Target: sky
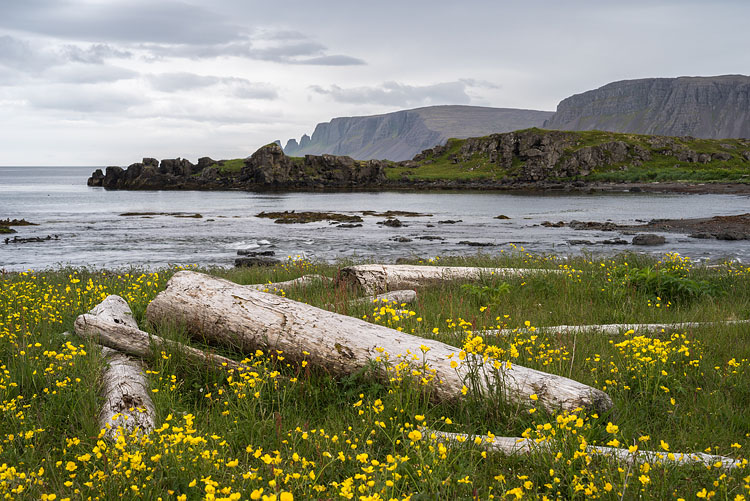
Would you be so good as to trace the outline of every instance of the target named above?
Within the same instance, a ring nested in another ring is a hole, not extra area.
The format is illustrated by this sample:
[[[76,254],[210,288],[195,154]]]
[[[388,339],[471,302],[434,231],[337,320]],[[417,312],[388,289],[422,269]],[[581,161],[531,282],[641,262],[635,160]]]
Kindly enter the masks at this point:
[[[367,115],[438,104],[460,104],[554,111],[560,99],[619,80],[653,77],[702,76],[750,73],[750,2],[743,0],[639,0],[619,1],[597,0],[460,1],[420,0],[337,1],[169,0],[0,0],[0,165],[128,165],[146,157],[166,158],[183,157],[195,162],[201,155],[219,159],[246,157],[264,144],[312,133],[316,124],[341,116]]]

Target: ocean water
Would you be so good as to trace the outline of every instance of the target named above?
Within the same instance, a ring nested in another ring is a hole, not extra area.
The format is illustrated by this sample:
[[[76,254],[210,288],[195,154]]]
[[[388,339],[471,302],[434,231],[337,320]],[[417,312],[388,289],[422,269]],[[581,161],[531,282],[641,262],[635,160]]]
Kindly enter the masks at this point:
[[[585,231],[539,226],[543,221],[608,221],[631,224],[656,218],[706,217],[750,212],[750,196],[625,193],[591,194],[529,194],[472,192],[282,193],[163,191],[111,191],[85,186],[93,167],[0,167],[0,218],[23,218],[39,226],[16,227],[18,234],[0,236],[0,269],[8,271],[37,270],[68,265],[103,268],[156,267],[178,264],[232,266],[238,249],[273,250],[279,258],[300,256],[329,261],[345,258],[377,259],[386,263],[400,257],[429,257],[461,254],[492,253],[511,250],[511,243],[532,252],[565,255],[582,253],[609,254],[630,250],[660,254],[673,251],[697,259],[737,259],[750,262],[750,243],[692,239],[683,234],[662,234],[668,239],[665,246],[648,248],[625,245],[573,245],[570,240],[598,241],[618,237],[633,239],[615,232]],[[354,214],[364,211],[408,210],[432,215],[413,218],[400,217],[405,227],[391,228],[376,224],[384,217],[364,216],[363,227],[346,229],[326,222],[288,225],[255,216],[262,211],[331,211]],[[202,214],[202,218],[183,218],[167,215],[142,217],[122,216],[125,212],[140,212]],[[52,238],[30,243],[3,243],[14,236]],[[490,247],[469,247],[460,241],[491,243]],[[418,240],[418,236],[436,236],[444,240]],[[453,224],[439,223],[448,220],[461,220]],[[410,242],[393,241],[402,236]],[[510,219],[495,219],[502,214]]]

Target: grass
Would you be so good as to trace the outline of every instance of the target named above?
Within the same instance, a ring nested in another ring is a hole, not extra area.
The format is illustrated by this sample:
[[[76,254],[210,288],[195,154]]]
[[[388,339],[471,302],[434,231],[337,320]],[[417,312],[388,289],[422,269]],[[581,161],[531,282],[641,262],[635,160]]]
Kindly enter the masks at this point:
[[[689,149],[699,154],[727,153],[733,157],[727,161],[713,160],[707,163],[679,161],[671,154],[671,148],[666,148],[654,142],[655,136],[594,131],[564,132],[574,143],[564,153],[563,158],[583,148],[589,148],[616,141],[623,141],[632,147],[637,146],[651,154],[651,159],[640,165],[634,165],[628,162],[613,163],[596,167],[590,174],[573,178],[551,179],[552,181],[625,182],[750,182],[750,163],[742,157],[742,153],[750,148],[743,140],[735,139],[713,140],[682,137],[670,138],[676,146]],[[450,139],[446,151],[429,157],[410,167],[395,165],[387,168],[387,177],[391,180],[444,180],[467,181],[481,179],[498,181],[517,177],[522,171],[524,163],[517,155],[512,158],[510,168],[504,169],[487,156],[476,154],[467,160],[456,161],[462,146],[467,140]],[[531,128],[543,135],[545,131]]]
[[[510,404],[501,393],[481,396],[468,391],[464,401],[434,402],[429,389],[407,372],[393,372],[390,381],[376,379],[368,369],[339,379],[305,361],[292,363],[280,352],[235,353],[230,349],[213,348],[246,363],[251,370],[229,373],[185,363],[179,352],[157,352],[146,362],[159,428],[148,436],[125,436],[115,443],[101,437],[96,419],[101,402],[97,387],[104,362],[97,347],[74,335],[63,337],[75,318],[112,293],[127,299],[141,328],[156,332],[143,317],[147,304],[163,288],[175,269],[153,272],[68,269],[2,275],[0,303],[0,495],[10,499],[136,499],[487,499],[492,498],[607,499],[736,498],[750,491],[750,479],[745,467],[729,472],[712,467],[666,465],[656,461],[631,467],[581,452],[580,445],[596,443],[668,452],[705,451],[743,459],[750,444],[750,340],[747,325],[705,326],[647,336],[546,333],[534,327],[565,324],[706,322],[750,318],[750,268],[728,262],[712,268],[697,266],[673,254],[658,261],[635,253],[602,260],[530,255],[518,248],[497,254],[437,259],[441,265],[558,268],[563,274],[496,279],[489,275],[480,283],[446,283],[421,289],[416,305],[347,304],[354,292],[326,284],[284,291],[285,296],[481,354],[503,353],[503,360],[575,379],[608,392],[616,405],[608,414],[597,416],[583,412],[548,414],[530,405]],[[446,431],[532,437],[550,446],[525,456],[507,456],[470,443],[447,447],[430,439],[423,426]],[[241,283],[276,282],[315,272],[333,277],[341,265],[292,260],[272,268],[202,270]],[[195,345],[180,328],[162,328],[158,334]],[[517,329],[511,336],[480,334],[485,327]]]

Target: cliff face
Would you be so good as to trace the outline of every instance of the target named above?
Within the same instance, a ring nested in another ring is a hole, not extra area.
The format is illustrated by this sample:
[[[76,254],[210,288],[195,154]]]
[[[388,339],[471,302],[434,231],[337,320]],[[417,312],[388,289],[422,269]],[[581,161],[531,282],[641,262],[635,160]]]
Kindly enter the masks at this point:
[[[463,106],[435,106],[371,116],[335,118],[329,122],[318,124],[311,138],[304,134],[299,143],[291,138],[284,149],[285,153],[291,156],[330,154],[351,156],[356,159],[367,159],[376,158],[396,161],[407,160],[423,150],[444,143],[449,138],[465,138],[538,126],[553,113],[541,111]]]
[[[714,77],[655,78],[614,82],[597,89],[572,96],[560,102],[555,114],[545,123],[544,128],[566,130],[596,130],[672,136],[690,136],[713,139],[750,137],[750,77],[739,75],[727,75]]]

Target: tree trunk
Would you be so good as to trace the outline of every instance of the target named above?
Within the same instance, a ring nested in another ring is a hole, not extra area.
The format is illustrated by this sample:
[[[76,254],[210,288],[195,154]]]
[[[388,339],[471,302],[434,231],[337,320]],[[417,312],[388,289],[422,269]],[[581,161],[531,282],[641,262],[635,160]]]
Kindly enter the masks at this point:
[[[628,450],[613,447],[588,445],[585,452],[594,455],[605,456],[628,463],[639,462],[648,462],[653,464],[657,462],[677,464],[702,464],[710,467],[720,462],[722,468],[731,469],[740,466],[743,462],[727,457],[707,454],[699,452],[695,453],[672,453],[671,459],[668,452],[664,452],[641,450],[632,453]],[[426,435],[447,443],[458,443],[473,442],[477,439],[481,440],[481,445],[491,450],[502,452],[509,455],[520,454],[527,454],[536,451],[556,452],[547,442],[537,442],[533,439],[527,438],[474,435],[438,431],[425,428]]]
[[[110,295],[87,314],[79,315],[74,324],[76,333],[82,337],[91,339],[99,344],[126,354],[142,358],[146,358],[152,355],[153,347],[160,348],[168,348],[180,352],[193,363],[206,364],[219,368],[237,368],[241,365],[234,360],[218,355],[205,352],[174,341],[164,339],[139,330],[127,303],[120,296]]]
[[[118,428],[122,427],[124,433],[130,433],[137,428],[146,434],[154,429],[155,410],[150,397],[148,381],[144,373],[144,368],[141,361],[104,346],[102,352],[107,365],[102,375],[102,387],[101,392],[104,402],[99,415],[99,426],[107,429],[106,435],[114,439],[117,435]],[[86,317],[137,329],[137,325],[126,302],[117,296],[110,296],[86,314],[78,317],[76,324],[81,317]]]
[[[352,286],[359,287],[370,294],[378,293],[390,290],[419,287],[445,281],[464,280],[474,280],[496,276],[502,277],[509,276],[525,276],[540,273],[560,273],[561,270],[534,269],[462,267],[429,266],[369,264],[348,267],[341,269],[338,280]]]
[[[477,358],[467,357],[486,377],[475,377],[472,385],[466,363],[458,360],[458,349],[440,342],[406,334],[393,329],[368,323],[360,319],[345,316],[195,272],[181,270],[172,277],[165,288],[147,307],[147,316],[152,323],[182,323],[193,337],[236,347],[247,351],[260,347],[272,350],[282,350],[288,358],[306,359],[336,374],[349,374],[370,366],[372,360],[387,358],[392,366],[402,361],[396,357],[403,356],[418,370],[425,363],[435,374],[434,396],[439,399],[460,399],[465,384],[483,393],[501,391],[504,398],[527,405],[532,394],[538,395],[537,404],[549,410],[584,408],[603,412],[612,406],[611,399],[604,392],[566,378],[514,365],[497,372],[491,363]],[[380,374],[387,377],[384,362],[374,364]],[[455,369],[451,367],[451,361],[460,362]]]

